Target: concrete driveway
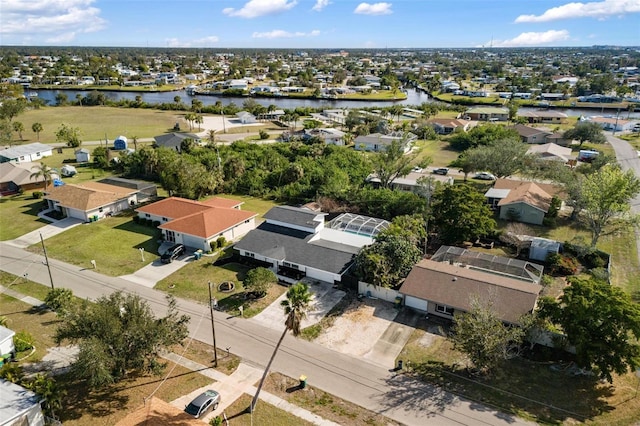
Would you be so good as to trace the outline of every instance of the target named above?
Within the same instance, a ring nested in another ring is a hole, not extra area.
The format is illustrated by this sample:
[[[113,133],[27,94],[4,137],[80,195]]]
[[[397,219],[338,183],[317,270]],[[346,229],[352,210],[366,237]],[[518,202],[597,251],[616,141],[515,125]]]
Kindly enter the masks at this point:
[[[83,220],[68,217],[64,219],[55,221],[36,230],[23,235],[13,240],[7,242],[7,243],[19,248],[26,248],[30,246],[41,242],[40,235],[45,239],[49,238],[65,231],[71,228],[79,225],[83,223]],[[49,218],[45,219],[49,221],[53,220]]]
[[[340,290],[334,289],[332,283],[314,281],[302,279],[309,284],[310,292],[314,294],[311,308],[306,317],[302,322],[301,328],[305,328],[317,323],[343,298],[346,293]],[[260,313],[250,320],[267,327],[280,331],[283,329],[284,321],[284,312],[280,302],[286,298],[286,293],[282,295]]]
[[[168,264],[164,264],[158,259],[138,270],[132,274],[118,277],[130,282],[152,288],[160,281],[185,266],[190,261],[194,259],[194,254],[184,254],[179,258]]]

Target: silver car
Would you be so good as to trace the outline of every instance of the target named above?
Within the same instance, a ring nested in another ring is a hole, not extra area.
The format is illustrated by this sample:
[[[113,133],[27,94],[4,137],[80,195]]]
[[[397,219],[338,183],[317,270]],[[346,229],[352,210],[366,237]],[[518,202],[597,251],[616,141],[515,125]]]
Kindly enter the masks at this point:
[[[186,406],[184,411],[189,414],[196,418],[200,418],[207,414],[210,410],[214,410],[217,408],[221,398],[219,393],[213,390],[208,390],[198,396],[193,400]]]

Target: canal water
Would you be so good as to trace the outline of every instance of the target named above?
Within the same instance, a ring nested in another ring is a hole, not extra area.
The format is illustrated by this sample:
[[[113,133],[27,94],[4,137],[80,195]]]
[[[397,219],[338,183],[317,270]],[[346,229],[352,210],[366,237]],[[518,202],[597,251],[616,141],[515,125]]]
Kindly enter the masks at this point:
[[[355,109],[365,107],[384,107],[396,104],[411,106],[417,106],[426,102],[433,102],[432,98],[425,93],[412,89],[406,91],[407,99],[399,101],[361,101],[318,99],[294,99],[285,97],[271,98],[253,98],[256,102],[265,106],[274,105],[282,109],[294,109],[298,107],[303,107],[334,109]],[[116,101],[124,99],[134,101],[136,96],[140,96],[143,102],[151,104],[173,103],[175,96],[179,96],[185,104],[190,105],[193,98],[199,99],[205,105],[214,105],[218,101],[225,105],[234,103],[240,107],[247,97],[234,97],[207,95],[199,95],[191,96],[184,90],[165,92],[139,92],[101,91],[109,100]],[[31,89],[31,92],[36,92],[39,98],[45,101],[50,105],[56,105],[56,96],[61,93],[66,94],[68,101],[75,101],[77,93],[85,96],[91,91],[71,90],[37,90]],[[553,109],[562,112],[570,116],[615,116],[618,111],[603,109],[559,109]],[[620,111],[620,118],[625,119],[630,115],[627,111]],[[640,112],[631,113],[630,118],[640,119]],[[520,111],[535,110],[538,108],[521,107]]]

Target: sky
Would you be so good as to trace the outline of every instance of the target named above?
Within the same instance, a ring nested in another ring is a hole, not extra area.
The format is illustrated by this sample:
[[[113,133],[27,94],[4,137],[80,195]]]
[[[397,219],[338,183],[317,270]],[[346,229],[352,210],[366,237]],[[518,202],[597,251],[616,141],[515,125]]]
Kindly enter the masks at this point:
[[[212,48],[437,48],[580,46],[605,45],[640,46],[640,0],[598,0],[587,2],[540,0],[387,0],[383,1],[319,0],[0,0],[0,45],[61,46],[183,47]]]

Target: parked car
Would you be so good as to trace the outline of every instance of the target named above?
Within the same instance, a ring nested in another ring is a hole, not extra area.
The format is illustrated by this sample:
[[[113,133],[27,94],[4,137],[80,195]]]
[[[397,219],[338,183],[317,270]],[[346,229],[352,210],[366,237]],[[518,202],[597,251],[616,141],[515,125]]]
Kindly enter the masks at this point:
[[[450,169],[442,167],[444,168],[437,168],[433,170],[434,175],[435,174],[442,175],[447,175]]]
[[[208,390],[197,396],[195,399],[194,399],[186,406],[184,411],[189,414],[196,418],[200,418],[207,414],[210,410],[214,410],[217,408],[221,398],[219,393],[213,390]]]
[[[167,264],[172,262],[180,256],[185,253],[186,250],[184,244],[176,244],[168,249],[165,253],[161,255],[161,262]]]
[[[477,173],[474,177],[475,179],[486,180],[496,180],[496,178],[493,174],[486,172],[479,172],[481,173]]]
[[[420,167],[416,167],[418,166],[414,167],[413,166],[412,172],[420,173],[424,170]]]

